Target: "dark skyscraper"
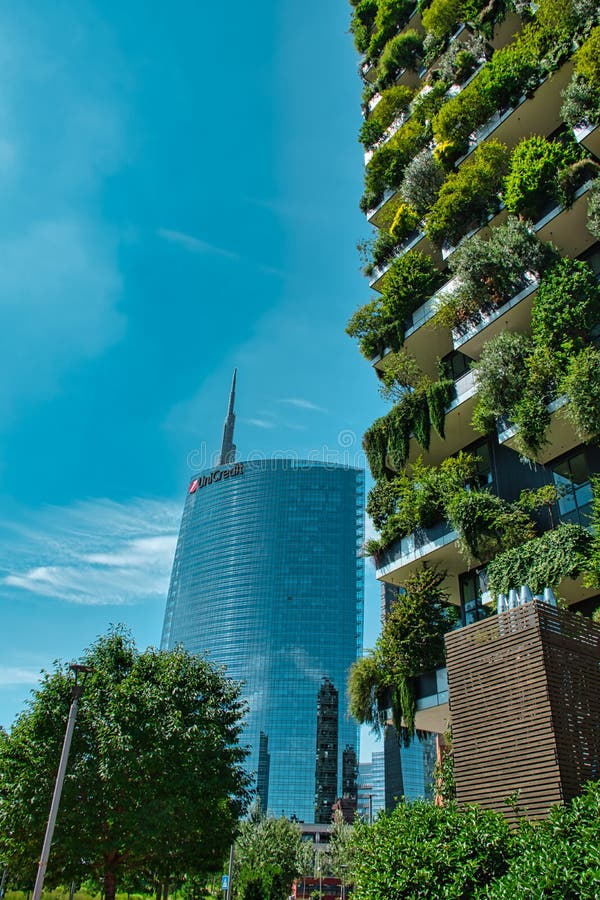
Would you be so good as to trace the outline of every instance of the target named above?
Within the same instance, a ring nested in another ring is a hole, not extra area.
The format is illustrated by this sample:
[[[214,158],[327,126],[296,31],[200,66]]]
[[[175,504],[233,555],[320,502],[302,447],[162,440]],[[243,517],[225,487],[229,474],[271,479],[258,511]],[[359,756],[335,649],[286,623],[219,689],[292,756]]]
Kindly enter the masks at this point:
[[[332,819],[332,808],[338,794],[338,729],[339,707],[339,692],[328,678],[324,678],[318,693],[317,706],[316,739],[315,796],[315,823],[329,823]]]
[[[245,683],[242,691],[250,706],[243,740],[251,747],[246,768],[253,774],[264,810],[314,822],[315,798],[315,749],[317,742],[317,704],[321,686],[328,682],[338,696],[339,714],[332,803],[341,794],[342,748],[352,745],[358,753],[358,726],[349,718],[345,687],[348,671],[362,647],[363,563],[359,555],[363,534],[364,473],[346,465],[294,459],[264,459],[245,462],[235,460],[233,438],[235,376],[220,458],[227,461],[193,476],[189,485],[167,599],[162,644],[166,649],[179,643],[226,666],[228,675]]]

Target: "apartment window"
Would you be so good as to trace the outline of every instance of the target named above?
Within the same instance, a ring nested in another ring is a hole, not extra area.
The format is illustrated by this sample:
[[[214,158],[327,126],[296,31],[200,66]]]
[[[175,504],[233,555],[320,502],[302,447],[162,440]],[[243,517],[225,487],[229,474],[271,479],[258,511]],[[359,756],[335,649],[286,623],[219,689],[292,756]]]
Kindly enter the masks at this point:
[[[442,365],[447,377],[456,381],[469,371],[473,360],[469,357],[459,351],[453,351],[442,358]]]
[[[459,577],[461,601],[461,617],[463,625],[468,625],[487,617],[494,611],[490,605],[486,605],[485,601],[490,597],[487,588],[487,575],[484,569],[465,573]]]
[[[561,495],[558,501],[559,514],[561,521],[578,524],[585,526],[589,525],[592,508],[592,490],[589,477],[589,469],[583,452],[579,451],[567,457],[552,467],[554,481]]]

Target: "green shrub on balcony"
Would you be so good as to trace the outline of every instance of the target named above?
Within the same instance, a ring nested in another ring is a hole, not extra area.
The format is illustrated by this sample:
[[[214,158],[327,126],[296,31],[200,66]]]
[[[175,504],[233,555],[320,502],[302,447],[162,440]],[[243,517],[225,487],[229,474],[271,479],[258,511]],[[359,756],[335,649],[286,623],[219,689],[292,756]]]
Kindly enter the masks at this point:
[[[417,211],[413,207],[406,203],[401,203],[398,207],[395,215],[390,227],[389,233],[391,237],[400,243],[417,230],[420,222],[420,217]]]
[[[449,175],[445,181],[427,219],[426,231],[431,240],[438,245],[455,245],[472,228],[482,224],[489,215],[497,211],[499,204],[498,192],[501,187],[509,166],[509,152],[505,146],[495,141],[490,141],[477,149],[471,158],[456,172]]]
[[[375,207],[383,198],[386,188],[399,188],[405,168],[415,155],[427,145],[431,136],[428,128],[412,117],[382,146],[377,149],[365,169],[365,192],[361,200],[361,209],[365,212]]]
[[[515,439],[515,447],[524,456],[534,458],[546,441],[546,433],[551,418],[546,405],[553,395],[557,369],[545,348],[536,348],[530,338],[522,334],[505,331],[484,345],[479,361],[473,366],[478,387],[477,400],[473,416],[473,426],[484,434],[494,429],[497,418],[506,417],[518,430]]]
[[[505,14],[507,4],[503,1],[490,3],[485,0],[432,0],[431,6],[422,14],[423,25],[427,31],[431,32],[438,38],[444,38],[453,33],[460,22],[481,22],[480,15],[483,9],[487,7],[492,19],[497,20]]]
[[[600,433],[600,351],[594,346],[588,346],[582,350],[570,360],[567,373],[561,385],[561,389],[566,395],[569,401],[564,411],[566,416],[570,419],[579,437],[583,440],[587,440],[597,437]]]
[[[565,370],[571,358],[589,343],[591,330],[600,322],[600,290],[594,272],[586,262],[565,257],[560,259],[545,273],[534,301],[531,318],[532,335],[536,345],[548,348],[553,355],[558,370]]]
[[[600,91],[600,26],[593,29],[589,37],[580,47],[575,56],[575,70],[577,74],[584,78],[589,85],[594,89]]]
[[[456,456],[447,458],[437,467],[426,466],[421,459],[392,479],[379,479],[369,493],[366,510],[376,528],[381,532],[380,549],[386,548],[397,539],[410,534],[421,528],[426,528],[444,519],[446,505],[452,497],[474,478],[476,471],[476,460],[472,454],[461,452]]]
[[[475,70],[478,64],[486,58],[488,51],[486,42],[479,35],[470,35],[465,41],[453,42],[450,46],[439,58],[434,68],[436,75],[448,84],[461,84],[468,79]]]
[[[411,433],[423,448],[427,450],[429,446],[432,421],[438,425],[436,430],[443,435],[443,421],[447,407],[452,399],[453,380],[442,378],[435,383],[426,378],[421,378],[415,387],[406,390],[387,415],[378,419],[364,435],[363,445],[372,475],[377,479],[389,474],[388,460],[394,470],[401,471],[408,459]]]
[[[404,338],[404,323],[408,316],[416,309],[435,291],[441,280],[441,276],[430,257],[418,251],[409,251],[393,262],[387,275],[382,295],[356,311],[348,323],[346,330],[350,336],[357,339],[362,353],[368,359],[383,352],[387,347],[397,351],[402,345]]]
[[[569,524],[560,524],[557,528],[498,555],[487,566],[488,586],[494,597],[501,593],[507,594],[512,587],[517,589],[523,584],[528,585],[533,593],[542,593],[545,587],[556,587],[567,578],[576,578],[586,571],[591,539],[589,531],[579,525]]]
[[[374,25],[378,10],[378,4],[377,0],[361,0],[354,8],[350,28],[357,51],[362,54],[366,53],[371,39],[371,33]]]
[[[394,237],[386,229],[379,229],[374,238],[360,242],[357,246],[363,262],[363,273],[368,277],[372,276],[376,268],[380,268],[392,260],[398,251],[398,240]]]
[[[500,307],[518,293],[524,286],[525,273],[539,277],[555,255],[549,245],[543,244],[538,240],[528,224],[510,216],[505,223],[490,230],[489,238],[485,240],[479,235],[474,236],[460,246],[450,259],[450,269],[460,285],[448,296],[436,314],[435,325],[464,331],[471,326],[478,325],[485,315]]]
[[[446,507],[446,516],[459,536],[459,549],[469,560],[473,557],[481,561],[485,561],[500,552],[519,546],[524,542],[535,537],[535,525],[530,515],[517,504],[509,502],[485,490],[459,491],[451,498]]]
[[[382,52],[377,69],[377,83],[379,88],[383,89],[392,85],[404,69],[417,71],[423,50],[423,36],[412,28],[390,39]]]
[[[390,40],[407,23],[414,5],[413,0],[378,0],[378,10],[373,26],[373,32],[367,52],[367,57],[371,60],[376,60],[380,55]]]
[[[402,85],[396,85],[383,92],[381,98],[362,126],[359,135],[359,139],[366,149],[370,148],[384,137],[386,131],[401,115],[407,112],[414,94],[412,89]]]
[[[535,135],[521,141],[515,148],[511,156],[509,171],[505,180],[504,201],[509,212],[533,219],[538,218],[549,199],[568,206],[571,201],[577,181],[568,177],[577,162],[584,159],[584,150],[572,140],[549,140],[541,136]],[[580,182],[585,176],[585,170],[578,166],[574,171],[579,174]]]
[[[348,689],[350,712],[359,723],[370,725],[375,733],[379,733],[386,720],[386,708],[391,705],[393,722],[407,744],[414,733],[414,721],[416,708],[414,678],[442,664],[445,658],[444,634],[452,628],[457,618],[455,608],[449,604],[449,596],[442,586],[446,573],[433,568],[425,567],[407,578],[404,592],[395,602],[373,651],[353,664],[349,672]]]
[[[414,94],[413,90],[401,84],[397,84],[383,92],[380,100],[360,129],[359,140],[367,150],[383,138],[387,130],[402,114],[407,112]]]
[[[587,228],[593,236],[600,241],[600,177],[597,177],[594,181],[591,188],[588,202],[587,215]]]
[[[431,208],[437,199],[445,177],[444,169],[440,162],[435,158],[429,150],[423,150],[406,166],[400,188],[400,193],[404,201],[417,212],[420,217],[424,216]]]

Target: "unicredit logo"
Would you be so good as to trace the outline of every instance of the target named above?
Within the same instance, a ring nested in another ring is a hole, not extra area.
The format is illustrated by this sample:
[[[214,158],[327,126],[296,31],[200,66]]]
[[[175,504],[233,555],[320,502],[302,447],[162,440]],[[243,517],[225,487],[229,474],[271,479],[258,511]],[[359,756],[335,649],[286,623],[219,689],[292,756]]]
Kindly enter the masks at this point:
[[[198,490],[208,485],[236,476],[244,474],[243,462],[234,464],[230,469],[212,471],[209,475],[198,478],[192,480],[189,487],[189,494],[193,494]]]

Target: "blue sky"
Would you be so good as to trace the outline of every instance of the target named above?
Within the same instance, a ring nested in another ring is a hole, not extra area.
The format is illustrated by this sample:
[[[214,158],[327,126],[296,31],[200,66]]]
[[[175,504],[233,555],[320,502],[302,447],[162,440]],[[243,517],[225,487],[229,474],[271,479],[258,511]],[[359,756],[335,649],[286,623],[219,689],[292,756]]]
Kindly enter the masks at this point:
[[[368,296],[355,247],[367,228],[357,206],[361,189],[360,92],[346,0],[212,4],[100,0],[43,4],[27,1],[0,11],[0,260],[0,344],[4,366],[0,394],[0,725],[9,726],[41,669],[57,658],[72,659],[112,622],[127,622],[141,647],[159,642],[168,576],[187,482],[192,469],[218,447],[232,368],[239,370],[237,443],[241,454],[289,452],[361,462],[360,435],[383,408],[372,373],[344,331],[346,318]],[[377,633],[378,590],[369,567],[367,644]]]

